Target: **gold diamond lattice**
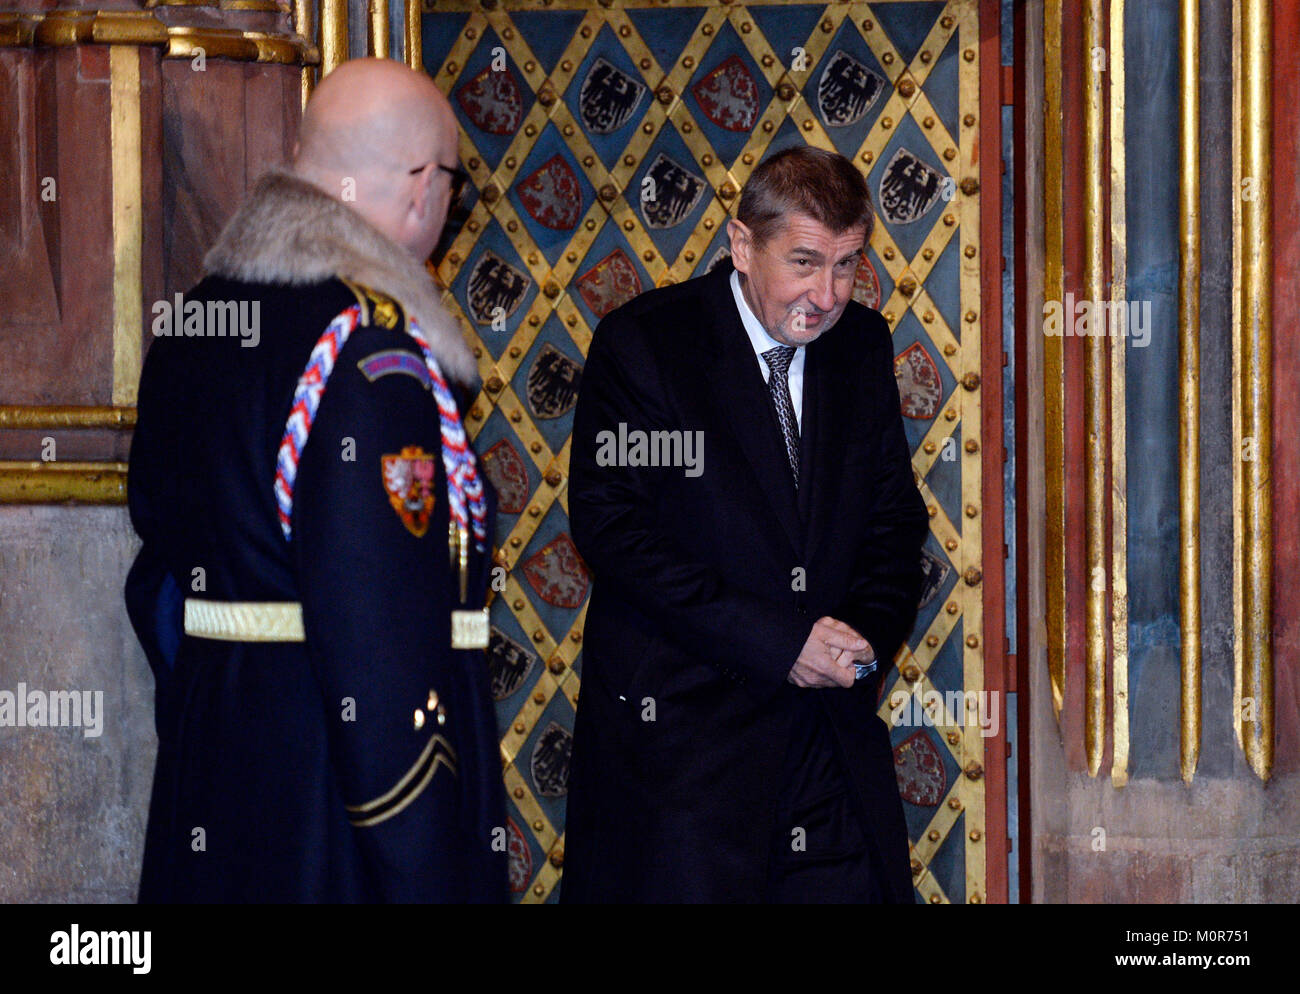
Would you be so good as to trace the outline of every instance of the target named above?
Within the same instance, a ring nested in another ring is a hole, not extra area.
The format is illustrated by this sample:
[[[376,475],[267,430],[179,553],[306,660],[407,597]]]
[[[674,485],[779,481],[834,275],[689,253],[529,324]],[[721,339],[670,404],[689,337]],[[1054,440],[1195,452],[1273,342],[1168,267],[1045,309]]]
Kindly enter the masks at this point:
[[[476,240],[494,223],[504,230],[538,289],[497,359],[467,317],[483,384],[466,417],[471,437],[477,437],[495,410],[505,418],[540,479],[508,534],[498,535],[500,564],[510,571],[492,613],[510,612],[544,664],[500,738],[505,784],[514,819],[546,857],[534,865],[521,901],[545,902],[561,878],[564,836],[533,788],[522,750],[559,694],[576,708],[584,604],[564,631],[547,626],[515,569],[543,522],[558,509],[567,521],[568,441],[554,449],[512,385],[539,338],[562,333],[585,356],[593,331],[572,287],[579,267],[606,225],[615,225],[656,286],[691,278],[739,201],[738,193],[788,119],[807,143],[829,149],[837,147],[804,90],[821,73],[840,30],[855,30],[888,76],[884,103],[857,149],[843,151],[869,175],[906,117],[911,117],[946,173],[944,192],[918,250],[909,259],[883,219],[878,218],[869,244],[893,285],[879,307],[894,331],[910,312],[954,381],[912,457],[917,483],[931,511],[931,532],[959,575],[926,630],[899,651],[879,712],[888,722],[896,695],[983,688],[980,457],[959,449],[960,509],[952,515],[931,489],[930,477],[960,428],[968,446],[980,429],[980,362],[979,209],[979,48],[977,0],[909,5],[929,27],[908,63],[876,12],[891,3],[827,4],[805,39],[768,38],[751,12],[763,4],[551,2],[544,9],[570,15],[555,25],[570,34],[549,75],[513,19],[522,10],[537,10],[532,0],[499,0],[495,4],[441,0],[425,9],[466,14],[441,64],[425,67],[444,92],[453,93],[480,44],[502,45],[511,69],[525,83],[527,112],[494,169],[477,144],[484,136],[469,124],[462,128],[459,153],[479,194],[470,219],[445,258],[438,276],[448,288],[476,254]],[[983,741],[958,715],[945,713],[933,731],[957,770],[929,820],[912,841],[914,885],[927,902],[985,899]],[[624,150],[608,167],[564,99],[588,50],[607,25],[649,89]],[[728,166],[683,94],[728,24],[772,91],[742,149]],[[547,124],[553,126],[596,195],[552,266],[508,195]],[[710,187],[703,212],[674,258],[664,258],[635,207],[634,177],[664,129],[675,131]],[[700,13],[675,63],[661,65],[630,10],[686,6]],[[944,57],[956,59],[958,133],[950,133],[936,107],[934,71]],[[965,894],[946,894],[930,865],[944,847],[958,847]],[[926,289],[936,264],[955,238],[960,252],[956,285]],[[940,687],[930,673],[945,646],[958,641],[960,681]],[[961,329],[950,327],[936,299],[944,294],[958,301]],[[805,57],[797,70],[784,47],[798,41]],[[443,298],[454,314],[464,312],[450,291]]]

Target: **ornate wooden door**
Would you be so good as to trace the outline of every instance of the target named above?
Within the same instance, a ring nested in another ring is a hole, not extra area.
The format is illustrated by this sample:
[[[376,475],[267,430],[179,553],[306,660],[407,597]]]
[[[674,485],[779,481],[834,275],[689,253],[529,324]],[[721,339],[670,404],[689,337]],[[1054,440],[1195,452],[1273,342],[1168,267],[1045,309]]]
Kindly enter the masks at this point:
[[[799,141],[838,150],[859,165],[868,180],[878,219],[854,294],[884,314],[894,332],[897,376],[918,485],[932,513],[925,551],[928,579],[916,627],[883,682],[880,715],[893,723],[896,765],[912,842],[914,881],[920,901],[981,901],[1005,896],[1005,860],[1001,479],[1001,327],[997,304],[999,211],[997,7],[968,0],[815,4],[652,2],[602,3],[435,0],[422,17],[424,67],[452,100],[462,127],[460,158],[472,175],[472,215],[441,266],[448,302],[471,330],[484,384],[466,420],[501,499],[498,541],[507,579],[493,606],[489,666],[498,709],[509,808],[512,888],[526,903],[554,900],[560,883],[570,734],[581,678],[581,634],[591,581],[568,535],[566,486],[572,413],[593,328],[605,313],[644,290],[701,275],[729,250],[724,228],[748,176],[769,152]]]

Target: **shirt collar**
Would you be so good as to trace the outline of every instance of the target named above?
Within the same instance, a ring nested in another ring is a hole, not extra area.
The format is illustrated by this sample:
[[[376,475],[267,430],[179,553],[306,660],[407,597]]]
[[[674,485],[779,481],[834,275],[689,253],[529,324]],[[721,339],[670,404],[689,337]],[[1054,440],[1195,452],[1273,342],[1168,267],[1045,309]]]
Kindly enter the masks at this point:
[[[731,289],[745,329],[755,353],[761,358],[763,353],[782,344],[771,337],[748,305],[741,289],[738,271],[733,269],[730,278]],[[804,346],[797,346],[795,355],[796,359],[802,353]]]

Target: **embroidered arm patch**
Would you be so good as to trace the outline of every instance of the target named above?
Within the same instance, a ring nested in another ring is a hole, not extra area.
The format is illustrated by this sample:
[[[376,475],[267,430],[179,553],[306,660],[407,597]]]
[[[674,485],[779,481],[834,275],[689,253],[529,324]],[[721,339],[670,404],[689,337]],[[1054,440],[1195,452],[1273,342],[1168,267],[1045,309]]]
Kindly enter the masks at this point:
[[[435,457],[418,446],[406,446],[397,454],[386,454],[381,457],[382,479],[391,505],[409,532],[417,538],[423,537],[427,531],[431,513],[435,505],[436,497],[433,487],[436,473]]]
[[[392,374],[404,374],[417,378],[426,389],[432,389],[432,380],[425,364],[421,358],[407,351],[399,349],[391,349],[377,352],[359,361],[357,366],[363,374],[372,383],[381,377]]]

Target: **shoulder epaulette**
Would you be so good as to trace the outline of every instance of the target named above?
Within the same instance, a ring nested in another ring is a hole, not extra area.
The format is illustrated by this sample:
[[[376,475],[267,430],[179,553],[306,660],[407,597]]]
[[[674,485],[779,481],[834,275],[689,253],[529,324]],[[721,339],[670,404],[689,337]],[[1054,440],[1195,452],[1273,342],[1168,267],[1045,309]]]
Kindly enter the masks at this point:
[[[404,309],[396,299],[380,291],[355,281],[340,276],[341,281],[353,292],[361,311],[359,324],[379,327],[389,330],[400,330],[405,333],[409,332],[408,320]]]

